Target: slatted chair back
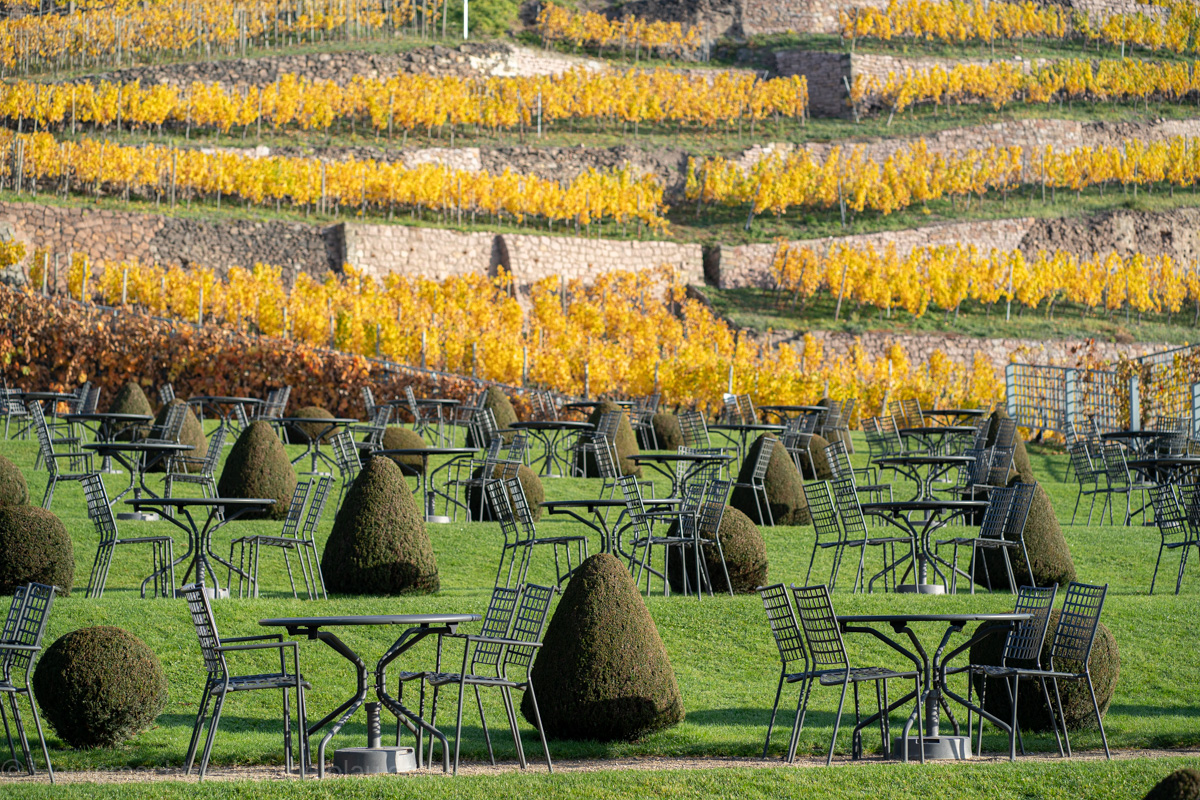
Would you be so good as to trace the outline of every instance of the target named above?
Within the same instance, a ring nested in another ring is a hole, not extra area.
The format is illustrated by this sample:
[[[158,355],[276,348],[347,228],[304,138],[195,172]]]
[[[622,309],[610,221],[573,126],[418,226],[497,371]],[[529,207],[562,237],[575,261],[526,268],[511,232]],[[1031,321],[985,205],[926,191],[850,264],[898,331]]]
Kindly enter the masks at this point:
[[[868,453],[871,460],[881,457],[885,457],[890,454],[890,448],[882,433],[880,426],[880,418],[876,417],[863,418],[861,425],[868,448]]]
[[[798,471],[802,471],[801,453],[808,454],[811,441],[814,434],[811,432],[794,432],[784,431],[780,441],[793,460]]]
[[[501,484],[506,490],[511,503],[512,512],[516,521],[531,539],[535,534],[535,524],[532,509],[525,494],[524,489],[518,478],[513,477],[494,482]]]
[[[596,433],[605,435],[610,442],[615,442],[620,423],[624,415],[623,410],[605,412],[602,416],[596,428]]]
[[[371,388],[365,385],[361,387],[361,395],[364,402],[367,419],[373,417],[376,407],[376,402]]]
[[[726,507],[726,502],[733,482],[728,480],[715,480],[708,482],[703,491],[703,499],[699,507],[696,517],[698,535],[709,540],[716,540]]]
[[[77,388],[72,398],[66,401],[69,412],[73,414],[82,413],[85,404],[92,387],[90,380]]]
[[[1175,535],[1188,530],[1190,520],[1184,505],[1176,493],[1176,488],[1173,484],[1165,483],[1150,486],[1149,493],[1154,514],[1154,520],[1161,533],[1165,535]]]
[[[358,474],[362,467],[360,454],[349,431],[343,430],[335,434],[332,440],[335,462],[339,471],[346,480],[351,480]]]
[[[505,461],[516,464],[523,464],[527,456],[529,441],[529,433],[525,430],[520,430],[512,435],[512,438],[507,447],[504,459]]]
[[[118,537],[116,524],[105,488],[100,474],[93,473],[86,476],[81,482],[85,495],[87,506],[87,513],[95,528],[99,537],[99,544],[101,548],[113,545]]]
[[[704,500],[705,486],[697,482],[691,482],[683,487],[678,508],[680,532],[683,537],[694,537],[697,532],[698,516]]]
[[[905,451],[903,440],[899,432],[899,424],[896,416],[892,415],[888,415],[879,418],[880,431],[884,441],[888,449],[888,455],[902,455]]]
[[[829,482],[825,481],[804,484],[805,497],[818,540],[837,541],[841,539],[841,530],[838,519],[838,509]]]
[[[856,408],[857,400],[854,398],[849,398],[843,405],[839,429],[848,431],[849,427],[852,421]]]
[[[1092,585],[1072,582],[1068,586],[1051,645],[1049,668],[1053,669],[1055,661],[1063,659],[1077,662],[1086,667],[1094,641],[1108,586]]]
[[[705,485],[720,478],[723,468],[722,462],[717,460],[702,462],[699,466],[685,462],[678,462],[675,469],[677,480],[682,483],[696,482]],[[705,448],[681,446],[676,451],[681,454],[691,454],[719,456],[724,454],[720,448],[709,447]]]
[[[14,644],[37,648],[41,648],[54,598],[55,587],[41,583],[31,582],[24,587],[24,593],[21,599],[20,612],[8,641]],[[38,650],[12,650],[5,652],[0,661],[0,678],[11,683],[15,671],[29,672]]]
[[[1016,431],[1016,421],[1010,418],[994,420],[995,428],[996,432],[992,442],[992,447],[1007,448],[1015,447]]]
[[[289,385],[285,385],[281,390],[278,400],[278,415],[283,416],[286,412],[287,407],[290,400],[290,393],[293,388]]]
[[[529,395],[535,420],[548,420],[552,419],[548,408],[547,408],[544,396],[542,390],[530,390]]]
[[[537,394],[542,398],[542,402],[544,410],[544,418],[547,420],[556,421],[560,418],[556,399],[552,392],[548,390],[544,390]]]
[[[49,429],[39,402],[31,400],[27,402],[26,406],[28,413],[32,419],[32,424],[34,428],[43,462],[51,476],[57,475],[58,471],[57,459],[53,458],[54,452]]]
[[[743,422],[741,411],[737,400],[737,396],[733,394],[724,394],[723,399],[722,422],[726,424],[742,424]]]
[[[801,433],[807,433],[812,434],[816,432],[819,418],[816,414],[807,413],[798,416],[795,418],[798,422],[797,430]]]
[[[832,490],[846,540],[861,540],[867,538],[867,528],[853,478],[842,478],[828,482]]]
[[[28,589],[27,585],[19,585],[15,587],[13,597],[3,628],[0,628],[0,642],[11,641],[15,634],[20,618],[25,595]]]
[[[990,449],[966,449],[961,455],[974,460],[957,469],[954,491],[961,494],[971,491],[974,486],[986,483],[991,456]]]
[[[652,527],[644,506],[637,477],[633,475],[622,475],[616,479],[626,504],[626,515],[629,521],[628,525],[633,534],[633,541],[649,538],[652,533]]]
[[[1067,450],[1071,461],[1071,465],[1077,479],[1081,482],[1093,482],[1098,474],[1094,467],[1085,442],[1081,438],[1076,441],[1067,445]]]
[[[1018,541],[1022,539],[1036,490],[1037,484],[1020,482],[1013,485],[1014,494],[1010,511],[1005,524],[1005,539],[1012,541]]]
[[[158,393],[161,405],[169,405],[176,397],[172,383],[166,383],[158,387]]]
[[[191,618],[198,638],[204,664],[210,682],[222,682],[229,673],[224,654],[218,651],[220,644],[220,638],[205,588],[203,583],[193,583],[182,587],[181,591],[186,600]]]
[[[81,413],[88,414],[96,413],[101,389],[97,386],[92,386],[89,390],[81,408]]]
[[[333,481],[330,476],[323,475],[315,477],[311,482],[312,486],[310,491],[302,529],[300,534],[300,538],[310,542],[315,542],[315,533],[318,526],[330,493]]]
[[[775,447],[779,441],[774,436],[767,436],[762,439],[761,444],[752,474],[752,483],[761,486],[764,482]]]
[[[1003,447],[998,445],[991,448],[988,458],[988,465],[985,482],[988,486],[1003,486],[1007,484],[1012,464],[1014,452],[1014,447]]]
[[[413,419],[414,428],[420,427],[424,425],[425,419],[422,411],[418,403],[411,385],[407,385],[404,389],[407,408]]]
[[[1015,487],[999,487],[989,492],[988,502],[980,529],[979,538],[990,540],[1003,540],[1008,517],[1012,509],[1016,491]]]
[[[1101,450],[1104,462],[1104,471],[1110,486],[1125,486],[1131,483],[1128,468],[1123,449],[1120,444],[1114,441],[1106,441],[1101,443]]]
[[[809,587],[791,587],[794,600],[814,668],[822,670],[849,669],[848,659],[827,586],[823,584]]]
[[[975,429],[972,440],[967,449],[984,450],[987,446],[987,439],[990,428],[991,420],[986,416],[980,416],[974,421],[973,425]]]
[[[511,666],[528,669],[535,656],[544,631],[551,601],[556,591],[555,587],[549,587],[533,584],[527,584],[523,587],[520,604],[514,617],[508,638],[513,642],[506,646],[504,656],[504,672]]]
[[[903,409],[904,416],[906,423],[906,427],[922,427],[925,423],[924,414],[919,400],[915,398],[900,401]]]
[[[473,439],[477,444],[490,443],[494,440],[498,440],[498,426],[492,410],[488,408],[480,408],[475,411],[471,419],[471,426]]]
[[[855,477],[844,441],[839,440],[830,443],[824,450],[833,479],[849,478],[854,483]]]
[[[620,475],[616,465],[616,455],[608,437],[601,433],[594,433],[591,441],[594,451],[599,476],[606,481],[616,480]]]
[[[486,484],[485,489],[489,507],[493,516],[499,521],[507,548],[509,541],[514,546],[526,541],[530,538],[526,533],[527,527],[518,521],[512,507],[509,494],[504,481],[491,481]]]
[[[234,423],[238,431],[244,430],[249,424],[249,419],[243,404],[238,403],[233,406]]]
[[[842,425],[842,415],[843,405],[841,401],[831,400],[828,401],[826,412],[821,421],[820,426],[820,431],[822,436],[827,438]]]
[[[1008,633],[1003,651],[1002,664],[1006,664],[1011,661],[1034,662],[1040,665],[1040,657],[1058,587],[1058,583],[1042,588],[1023,586],[1019,589],[1014,613],[1026,613],[1031,615],[1029,619],[1022,621]]]
[[[228,431],[225,426],[219,426],[213,433],[208,442],[206,454],[200,466],[200,476],[214,477],[223,450]]]
[[[1188,432],[1189,422],[1183,418],[1167,416],[1159,419],[1156,428],[1163,434],[1154,441],[1154,448],[1157,453],[1164,455],[1180,455],[1186,452],[1189,439]]]
[[[483,620],[479,636],[490,639],[507,639],[515,611],[521,596],[520,588],[495,587]],[[499,664],[504,648],[502,644],[495,642],[477,642],[472,657],[471,672],[477,672],[479,666],[495,666]]]
[[[901,401],[897,400],[891,400],[887,405],[887,416],[891,416],[898,427],[908,427],[904,407]]]
[[[184,422],[187,406],[181,403],[177,403],[168,407],[162,424],[154,429],[151,433],[150,440],[171,443],[178,443]]]
[[[743,425],[744,424],[758,424],[758,414],[753,402],[749,394],[743,394],[736,397],[736,402]]]
[[[789,597],[783,583],[758,588],[763,603],[769,626],[780,656],[784,672],[795,671],[802,671],[808,660],[803,638]],[[801,670],[791,669],[794,665],[801,665]]]
[[[298,481],[289,503],[288,509],[284,519],[281,533],[281,537],[296,537],[304,517],[304,510],[308,495],[312,487],[312,481]]]
[[[689,410],[678,413],[678,417],[685,446],[705,448],[712,446],[703,417],[698,411]]]

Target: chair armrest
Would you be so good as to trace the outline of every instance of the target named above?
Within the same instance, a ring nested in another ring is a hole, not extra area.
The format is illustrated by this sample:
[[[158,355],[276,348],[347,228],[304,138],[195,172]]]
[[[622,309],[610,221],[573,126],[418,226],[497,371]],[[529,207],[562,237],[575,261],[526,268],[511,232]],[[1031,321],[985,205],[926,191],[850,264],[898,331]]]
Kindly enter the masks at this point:
[[[512,646],[541,648],[543,642],[528,642],[503,638],[498,638],[475,635],[467,635],[463,637],[468,642],[497,644],[505,646]]]
[[[35,652],[42,649],[41,645],[27,645],[12,643],[0,643],[0,652]]]
[[[275,641],[280,642],[284,640],[282,634],[267,635],[240,637],[220,638],[219,644],[224,645],[228,643],[257,642],[255,641]]]
[[[49,456],[54,459],[63,458],[91,458],[93,454],[91,452],[81,451],[76,451],[72,452],[65,452],[53,453]]]
[[[228,652],[257,650],[280,649],[291,647],[294,648],[298,646],[299,642],[292,640],[287,641],[263,642],[252,644],[236,645],[228,646],[222,645],[214,649],[218,652]]]

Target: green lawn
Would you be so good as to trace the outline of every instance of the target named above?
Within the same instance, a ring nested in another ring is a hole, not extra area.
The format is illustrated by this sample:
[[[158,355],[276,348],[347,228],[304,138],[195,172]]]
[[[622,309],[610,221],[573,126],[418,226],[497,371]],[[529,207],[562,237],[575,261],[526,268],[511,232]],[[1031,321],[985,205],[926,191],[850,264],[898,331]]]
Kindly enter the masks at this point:
[[[1159,536],[1153,528],[1078,525],[1064,528],[1081,581],[1111,584],[1103,619],[1121,646],[1121,676],[1105,727],[1115,749],[1192,747],[1200,744],[1200,708],[1193,690],[1200,682],[1200,664],[1184,621],[1200,613],[1200,566],[1190,569],[1181,595],[1146,594]],[[687,710],[685,723],[635,743],[551,741],[552,755],[561,758],[607,758],[623,756],[754,756],[760,754],[779,663],[757,595],[697,600],[655,595],[646,600],[671,657]],[[73,751],[51,736],[52,757],[58,770],[179,766],[202,687],[202,669],[195,635],[181,600],[139,600],[134,587],[149,568],[149,555],[133,549],[118,552],[103,600],[84,599],[83,588],[96,544],[78,484],[59,487],[52,508],[64,521],[75,543],[76,592],[55,602],[47,643],[78,626],[114,624],[137,633],[160,656],[170,684],[169,704],[154,726],[120,749]],[[887,786],[906,797],[970,775],[972,797],[990,796],[988,785],[1008,796],[1074,797],[1080,783],[1103,783],[1108,797],[1139,796],[1167,764],[1028,764],[984,770],[963,766],[919,770],[884,767],[846,771],[736,771],[623,775],[611,782],[580,776],[558,779],[536,778],[534,792],[548,796],[570,787],[590,796],[649,793],[660,779],[668,794],[682,796],[704,793],[760,795],[850,781],[845,797]],[[219,600],[214,607],[223,636],[256,634],[259,618],[308,613],[396,613],[439,610],[483,612],[492,586],[500,538],[496,524],[462,523],[428,527],[441,572],[442,592],[430,597],[336,597],[316,604],[291,598],[281,563],[264,564],[264,598]],[[255,693],[234,699],[226,709],[213,755],[215,765],[282,763],[277,694]],[[1013,601],[1006,592],[948,597],[848,593],[852,575],[844,570],[834,599],[838,612],[1005,610]],[[314,685],[308,705],[314,719],[353,693],[353,676],[344,661],[320,644],[306,642],[301,649],[302,669]],[[811,549],[811,528],[764,528],[771,581],[803,583]],[[1062,483],[1065,457],[1031,448],[1032,462],[1065,524],[1075,497],[1073,484]],[[837,693],[817,690],[799,750],[816,755],[828,747]],[[0,451],[23,469],[35,500],[40,500],[45,474],[33,470],[33,442],[0,442]],[[344,638],[371,659],[393,641],[394,630],[348,630]],[[595,494],[596,483],[575,479],[546,480],[547,499],[583,497]],[[894,659],[871,639],[850,637],[847,642],[853,661],[888,663]],[[463,759],[480,760],[486,755],[479,722],[469,707],[464,732]],[[217,533],[215,549],[223,553],[231,535],[276,530],[275,524],[238,522]],[[469,792],[505,792],[512,777],[472,779]],[[168,523],[121,523],[122,536],[173,531]],[[547,553],[536,553],[530,580],[552,581],[554,567]],[[434,649],[425,646],[402,659],[401,669],[430,665]],[[366,734],[361,713],[334,743],[360,742]],[[1080,751],[1100,747],[1098,730],[1076,732],[1072,742]],[[535,731],[523,722],[526,751],[534,762],[541,755]],[[1026,734],[1026,746],[1042,751],[1054,749],[1053,736]],[[545,533],[583,530],[575,524],[544,519],[538,528]],[[1007,739],[992,731],[985,738],[985,750],[1002,751]],[[496,735],[498,759],[515,758],[513,744]],[[487,698],[493,728],[504,719],[498,698]],[[813,581],[823,580],[830,563],[819,554]],[[225,784],[214,791],[242,794],[258,789]],[[105,479],[112,493],[129,479],[122,474]],[[774,737],[772,753],[782,755],[787,733]],[[849,736],[843,733],[837,748],[843,759],[848,754]],[[453,712],[453,698],[444,699],[442,722]],[[319,536],[326,537],[333,514],[330,509]],[[1019,787],[1033,783],[1047,793],[1031,793]],[[910,487],[900,485],[896,495],[906,497]],[[783,707],[795,703],[795,694],[787,694]],[[868,750],[879,743],[865,736]],[[177,535],[177,554],[186,543]]]

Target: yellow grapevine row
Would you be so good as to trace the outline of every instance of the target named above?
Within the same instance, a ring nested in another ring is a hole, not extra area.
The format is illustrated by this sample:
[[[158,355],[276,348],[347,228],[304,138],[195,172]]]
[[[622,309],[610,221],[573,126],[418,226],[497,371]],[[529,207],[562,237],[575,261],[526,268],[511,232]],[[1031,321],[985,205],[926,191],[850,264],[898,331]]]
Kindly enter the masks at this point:
[[[188,87],[109,82],[50,85],[21,81],[0,86],[0,115],[16,125],[73,129],[76,124],[106,126],[116,123],[153,129],[164,124],[215,129],[223,133],[249,126],[327,131],[336,123],[361,125],[378,133],[395,129],[428,131],[447,125],[508,129],[532,125],[538,115],[544,123],[588,119],[620,124],[676,122],[706,126],[743,119],[754,121],[775,115],[804,120],[808,104],[807,81],[798,76],[760,81],[753,75],[720,71],[709,78],[662,69],[594,73],[580,70],[552,76],[471,79],[406,73],[386,80],[356,77],[346,86],[287,75],[268,85],[231,89],[195,81]]]
[[[61,191],[64,181],[76,192],[134,195],[152,199],[167,197],[234,198],[250,203],[333,210],[335,206],[361,211],[430,210],[448,215],[505,214],[520,222],[529,217],[582,224],[607,220],[640,222],[664,230],[662,188],[653,176],[636,177],[630,168],[586,172],[563,184],[534,176],[461,171],[427,163],[410,168],[397,164],[354,159],[326,162],[316,158],[274,156],[261,158],[234,152],[213,152],[158,146],[124,146],[91,139],[61,143],[48,133],[20,134],[0,130],[0,182],[12,189],[37,181],[44,190]]]
[[[1171,188],[1191,186],[1200,178],[1200,145],[1194,140],[1176,136],[1173,140],[1149,143],[1133,140],[1118,146],[1087,147],[1058,151],[1050,147],[1027,150],[1018,146],[931,154],[924,140],[899,150],[880,163],[864,155],[863,148],[833,148],[823,161],[805,151],[762,159],[749,169],[719,157],[689,162],[686,192],[688,200],[734,206],[751,205],[754,214],[770,211],[778,216],[793,208],[829,208],[843,205],[850,212],[870,210],[886,214],[932,200],[974,195],[981,198],[992,190],[1006,193],[1026,183],[1078,191],[1095,185],[1119,184],[1123,186],[1167,183]]]
[[[771,269],[778,289],[791,293],[794,301],[805,302],[819,292],[832,292],[854,303],[870,305],[882,311],[903,310],[919,318],[931,307],[950,312],[968,300],[990,305],[1009,300],[1033,309],[1043,303],[1070,302],[1092,310],[1115,311],[1126,307],[1139,312],[1178,313],[1187,301],[1200,310],[1200,263],[1181,263],[1168,256],[1122,255],[1112,252],[1084,257],[1066,251],[1044,252],[1028,258],[1020,250],[985,250],[961,244],[917,248],[901,256],[892,243],[880,251],[869,245],[862,247],[836,245],[820,250],[779,240]]]
[[[1053,38],[1184,53],[1195,52],[1200,34],[1200,15],[1191,2],[1171,3],[1164,14],[1112,14],[1101,17],[1031,2],[1017,3],[952,0],[891,0],[885,8],[857,7],[839,13],[841,35],[852,42],[859,38],[872,38],[886,41],[898,38],[956,43],[973,42],[994,42],[998,39]]]
[[[644,19],[633,15],[620,19],[610,19],[605,15],[589,11],[574,12],[553,3],[545,3],[537,18],[537,29],[544,41],[568,41],[575,46],[586,45],[602,49],[608,46],[619,46],[623,55],[628,47],[639,56],[641,50],[656,50],[662,55],[680,55],[694,50],[702,44],[701,31],[696,27],[684,28],[680,23]]]
[[[202,291],[205,323],[256,330],[268,336],[288,335],[310,343],[458,373],[518,385],[524,372],[530,382],[572,394],[605,393],[645,394],[660,389],[667,404],[716,405],[733,372],[734,389],[752,393],[762,402],[813,403],[825,393],[840,399],[856,397],[866,409],[878,409],[886,392],[972,405],[995,402],[1004,391],[990,363],[978,356],[971,365],[960,365],[936,351],[927,363],[911,364],[904,350],[896,346],[885,357],[873,358],[857,347],[848,356],[828,357],[817,340],[806,336],[801,346],[767,347],[735,337],[726,324],[686,294],[667,269],[637,273],[610,273],[591,286],[550,278],[533,286],[527,313],[510,294],[506,277],[465,276],[438,281],[392,275],[379,285],[348,266],[342,276],[327,275],[322,282],[301,273],[289,288],[276,267],[232,268],[224,280],[208,269],[166,269],[134,262],[94,264],[78,254],[71,261],[68,283],[77,299],[87,280],[86,298],[116,305],[124,301],[157,314],[198,321]],[[31,283],[39,286],[43,252],[33,256]]]
[[[851,88],[850,101],[857,109],[870,105],[878,105],[897,113],[913,106],[931,104],[937,106],[976,102],[988,103],[996,110],[1013,103],[1047,103],[1066,100],[1107,101],[1154,100],[1176,102],[1200,96],[1200,63],[1155,63],[1129,59],[1094,62],[1087,60],[1066,60],[1044,63],[1027,71],[1023,65],[1004,61],[987,64],[961,64],[948,68],[938,65],[928,69],[901,73],[889,72],[885,79],[869,75],[858,75]]]
[[[0,72],[20,72],[56,68],[126,64],[169,56],[193,55],[210,58],[214,53],[244,53],[246,46],[282,46],[313,37],[359,38],[368,35],[389,34],[415,21],[415,9],[412,0],[382,3],[377,0],[160,0],[146,4],[123,3],[114,9],[78,10],[74,12],[24,17],[0,21]],[[425,25],[431,24],[437,9],[425,4]]]

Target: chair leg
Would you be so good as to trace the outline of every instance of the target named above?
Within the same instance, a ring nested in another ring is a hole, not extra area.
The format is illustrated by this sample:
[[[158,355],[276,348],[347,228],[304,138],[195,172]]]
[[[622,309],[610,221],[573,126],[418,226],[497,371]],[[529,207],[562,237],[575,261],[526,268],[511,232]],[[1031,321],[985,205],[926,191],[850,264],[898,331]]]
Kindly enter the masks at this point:
[[[841,718],[849,685],[848,674],[847,679],[844,683],[837,711],[835,717],[835,721],[830,746],[827,757],[826,766],[831,765]]]
[[[765,741],[762,759],[766,760],[773,728],[776,718],[782,690],[785,675],[785,671],[781,670],[780,678],[778,682],[776,695],[772,709]]]
[[[222,694],[216,698],[214,708],[213,715],[210,722],[205,744],[201,758],[199,769],[199,778],[202,782],[211,756],[211,751],[223,706],[226,695]]]
[[[540,716],[540,711],[536,695],[531,678],[527,676],[526,687],[530,695],[531,701],[534,711],[536,726],[539,734],[549,773],[553,773],[553,767],[544,730]]]
[[[525,769],[528,767],[524,751],[517,720],[517,715],[509,687],[500,687],[502,698],[508,718],[513,739],[521,769]]]
[[[455,743],[453,763],[453,774],[457,774],[460,750],[463,712],[463,703],[465,687],[465,675],[460,675],[455,734]]]
[[[802,732],[805,719],[808,701],[811,694],[812,678],[801,682],[800,692],[797,701],[797,708],[790,739],[784,760],[788,763],[794,763],[800,733]]]
[[[1060,757],[1064,756],[1063,747],[1056,718],[1056,714],[1053,703],[1051,701],[1045,679],[1039,679],[1043,694],[1043,698],[1046,703],[1046,706],[1051,718],[1052,725]]]
[[[29,745],[23,722],[17,702],[15,692],[8,693],[8,698],[19,743],[27,772],[31,775],[35,774],[35,770]]]
[[[493,748],[481,700],[481,695],[478,684],[473,687],[478,709],[480,714],[481,723],[489,756],[489,760],[492,766],[496,765]]]
[[[1106,759],[1111,760],[1111,754],[1107,740],[1106,733],[1103,724],[1093,683],[1090,676],[1090,672],[1085,672],[1085,679],[1088,687],[1097,721],[1101,734],[1106,755]],[[1064,729],[1065,727],[1065,718],[1064,720]]]
[[[1014,676],[1010,687],[1008,679],[1005,680],[1005,684],[1012,710],[1009,737],[1010,761],[1015,761],[1016,747],[1016,741],[1018,734],[1018,721],[1017,717],[1018,705],[1019,677]],[[1023,742],[1022,744],[1022,754],[1024,755]]]
[[[189,775],[193,764],[200,734],[202,730],[204,720],[207,714],[208,705],[211,699],[211,686],[206,684],[198,707],[196,719],[193,726],[193,730],[185,757],[184,774]]]
[[[1072,757],[1072,752],[1069,739],[1069,733],[1065,721],[1065,713],[1064,715],[1061,699],[1061,694],[1058,687],[1057,678],[1051,678],[1052,684],[1054,688],[1054,693],[1058,710],[1059,718],[1063,723],[1063,734],[1066,753],[1066,757]]]

